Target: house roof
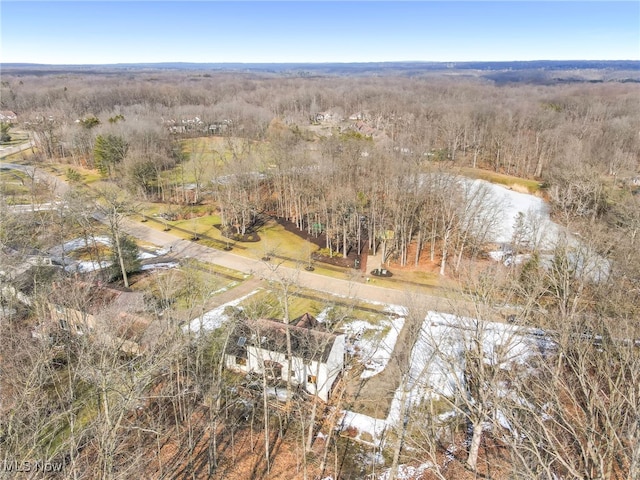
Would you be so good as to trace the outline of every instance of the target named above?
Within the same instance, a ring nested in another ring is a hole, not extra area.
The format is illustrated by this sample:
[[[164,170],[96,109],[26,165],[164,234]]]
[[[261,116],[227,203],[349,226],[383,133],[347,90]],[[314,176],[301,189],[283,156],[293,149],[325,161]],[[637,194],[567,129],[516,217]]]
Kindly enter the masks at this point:
[[[142,293],[125,291],[111,287],[93,283],[69,280],[54,283],[49,299],[51,303],[85,312],[91,314],[96,314],[108,309],[113,309],[119,312],[127,311],[129,312],[142,311],[144,307],[144,297]]]
[[[235,326],[228,344],[227,353],[233,355],[246,355],[246,346],[252,346],[275,352],[287,354],[286,330],[290,332],[292,355],[307,360],[323,362],[327,360],[336,339],[339,335],[330,332],[319,330],[317,320],[308,313],[297,319],[293,323],[288,325],[279,320],[269,319],[259,319],[255,320],[245,319],[238,322]]]
[[[322,331],[321,324],[317,320],[317,319],[308,313],[306,313],[301,316],[293,320],[291,324],[297,327],[306,328],[313,328],[317,330]]]

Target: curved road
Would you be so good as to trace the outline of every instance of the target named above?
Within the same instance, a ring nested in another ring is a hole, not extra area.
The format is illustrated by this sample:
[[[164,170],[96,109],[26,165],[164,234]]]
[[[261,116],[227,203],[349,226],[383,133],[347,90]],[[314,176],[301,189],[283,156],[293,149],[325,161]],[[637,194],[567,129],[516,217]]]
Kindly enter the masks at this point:
[[[365,283],[361,277],[357,277],[353,280],[339,279],[281,265],[274,262],[265,262],[259,259],[253,259],[205,246],[196,242],[180,239],[169,233],[157,230],[143,223],[125,219],[122,227],[131,236],[162,247],[171,248],[171,255],[180,258],[193,258],[257,276],[266,280],[294,282],[303,287],[340,296],[387,304],[394,304],[447,311],[451,311],[453,306],[449,300],[443,297],[431,295],[412,287],[405,290],[385,288]],[[104,222],[105,219],[96,214],[94,218]]]
[[[26,142],[18,145],[6,147],[0,147],[0,159],[3,159],[8,156],[34,147],[34,144],[32,140]]]
[[[62,180],[32,165],[25,165],[5,162],[4,159],[8,156],[27,150],[34,148],[33,140],[26,141],[28,142],[13,146],[0,148],[0,170],[14,170],[22,172],[38,181],[50,184],[53,192],[56,197],[60,197],[66,193],[70,188],[68,184]],[[56,209],[59,202],[48,202],[37,205],[15,205],[8,207],[8,211],[16,213]]]
[[[351,280],[329,277],[300,269],[296,269],[245,257],[209,247],[190,241],[181,239],[169,233],[153,229],[143,223],[125,219],[123,223],[124,230],[130,235],[141,240],[166,248],[171,248],[171,255],[177,258],[193,258],[232,269],[270,281],[280,281],[294,282],[303,287],[340,296],[385,304],[393,304],[447,312],[457,311],[467,303],[458,299],[454,302],[444,297],[427,294],[425,288],[409,287],[404,291],[376,286],[364,282],[362,277],[358,276]],[[63,195],[70,188],[65,181],[43,170],[30,166],[0,162],[0,169],[10,169],[22,171],[39,179],[51,183],[57,196]],[[32,143],[28,142],[19,146],[11,147],[0,151],[0,158],[32,147]],[[15,212],[34,211],[32,206],[15,206]],[[107,220],[96,212],[93,217],[102,222]]]

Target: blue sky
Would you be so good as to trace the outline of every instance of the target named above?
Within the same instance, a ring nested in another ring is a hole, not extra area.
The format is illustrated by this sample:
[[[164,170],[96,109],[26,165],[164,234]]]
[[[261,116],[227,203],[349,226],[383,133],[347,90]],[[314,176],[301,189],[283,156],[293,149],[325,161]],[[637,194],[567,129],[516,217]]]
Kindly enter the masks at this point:
[[[410,1],[406,2],[364,1],[290,1],[282,2],[260,1],[181,1],[56,1],[0,0],[1,35],[0,56],[1,62],[25,62],[59,64],[92,64],[144,62],[324,62],[415,61],[618,60],[640,60],[640,3],[636,0],[616,2],[580,1],[497,1]]]

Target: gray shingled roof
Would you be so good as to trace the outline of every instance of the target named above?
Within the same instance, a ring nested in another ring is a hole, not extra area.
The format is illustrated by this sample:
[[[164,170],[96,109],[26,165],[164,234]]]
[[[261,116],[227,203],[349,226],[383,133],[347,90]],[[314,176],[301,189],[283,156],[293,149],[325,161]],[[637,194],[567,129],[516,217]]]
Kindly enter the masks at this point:
[[[256,346],[271,351],[287,354],[286,329],[290,331],[292,354],[300,358],[322,362],[326,361],[337,336],[336,334],[314,328],[286,324],[280,321],[272,319],[259,319],[255,320],[243,319],[236,324],[230,337],[226,353],[233,355],[246,355],[246,346]],[[302,317],[295,323],[310,325],[319,325],[311,315],[307,314]]]

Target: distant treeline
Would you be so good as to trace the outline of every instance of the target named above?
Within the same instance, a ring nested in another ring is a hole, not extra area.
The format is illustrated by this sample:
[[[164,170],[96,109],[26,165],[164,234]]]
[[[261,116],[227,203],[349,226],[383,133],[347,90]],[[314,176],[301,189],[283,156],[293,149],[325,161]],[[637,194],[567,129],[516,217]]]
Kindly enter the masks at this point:
[[[594,81],[575,72],[588,70],[593,74],[594,70],[600,72],[597,81],[613,80],[620,81],[640,81],[640,61],[628,60],[595,61],[590,60],[539,60],[535,61],[480,62],[373,62],[351,63],[199,63],[177,62],[103,64],[87,65],[56,65],[25,63],[1,63],[0,68],[5,73],[37,75],[73,73],[87,74],[98,73],[147,72],[157,70],[236,72],[250,72],[261,74],[304,76],[344,76],[395,75],[410,76],[431,75],[435,73],[459,73],[485,77],[498,83],[510,82],[551,83],[555,81]]]

